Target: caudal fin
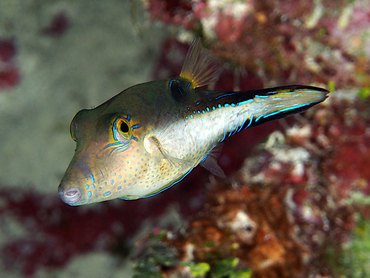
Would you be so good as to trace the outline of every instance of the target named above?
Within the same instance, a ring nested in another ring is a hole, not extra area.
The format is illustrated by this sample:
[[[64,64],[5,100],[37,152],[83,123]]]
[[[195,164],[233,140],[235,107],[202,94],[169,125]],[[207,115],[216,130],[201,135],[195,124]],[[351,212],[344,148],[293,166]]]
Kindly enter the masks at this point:
[[[266,122],[285,117],[289,115],[299,113],[325,100],[328,96],[329,91],[318,87],[297,85],[288,85],[290,86],[285,86],[248,91],[247,93],[252,97],[255,107],[259,107],[261,108],[254,111],[254,118],[251,123],[253,125],[258,125]],[[237,104],[239,105],[243,105],[243,100]]]

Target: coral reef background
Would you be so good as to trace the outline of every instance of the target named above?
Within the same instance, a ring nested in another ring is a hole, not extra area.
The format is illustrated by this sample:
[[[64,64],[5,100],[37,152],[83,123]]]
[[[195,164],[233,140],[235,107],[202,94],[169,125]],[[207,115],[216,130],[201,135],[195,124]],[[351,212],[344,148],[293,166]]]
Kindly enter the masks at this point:
[[[369,213],[370,176],[367,167],[370,155],[370,32],[370,7],[366,1],[214,1],[155,1],[30,1],[0,1],[0,276],[15,277],[364,277],[370,276]],[[178,185],[152,198],[135,201],[113,201],[81,207],[68,207],[57,197],[57,186],[73,154],[74,144],[69,135],[69,123],[78,110],[96,106],[127,87],[141,82],[178,75],[190,42],[200,35],[206,46],[221,59],[222,72],[215,88],[220,89],[252,89],[285,84],[311,84],[329,88],[333,92],[325,103],[299,116],[249,129],[226,140],[219,162],[228,177],[225,181],[216,179],[205,170],[198,167]]]

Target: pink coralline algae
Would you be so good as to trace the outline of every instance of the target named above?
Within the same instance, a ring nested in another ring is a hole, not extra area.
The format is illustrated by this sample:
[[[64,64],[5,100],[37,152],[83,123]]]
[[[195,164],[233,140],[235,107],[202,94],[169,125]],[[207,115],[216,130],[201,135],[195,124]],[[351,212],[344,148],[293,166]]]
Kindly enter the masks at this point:
[[[170,25],[182,26],[184,30],[193,36],[203,36],[215,54],[246,68],[249,73],[258,75],[264,81],[265,85],[292,83],[310,83],[327,84],[331,82],[335,83],[337,88],[348,88],[352,86],[370,86],[370,70],[368,60],[370,56],[368,35],[366,35],[370,24],[370,7],[362,1],[338,1],[334,2],[326,1],[256,1],[252,0],[244,1],[163,1],[147,0],[146,6],[153,19],[158,19]]]

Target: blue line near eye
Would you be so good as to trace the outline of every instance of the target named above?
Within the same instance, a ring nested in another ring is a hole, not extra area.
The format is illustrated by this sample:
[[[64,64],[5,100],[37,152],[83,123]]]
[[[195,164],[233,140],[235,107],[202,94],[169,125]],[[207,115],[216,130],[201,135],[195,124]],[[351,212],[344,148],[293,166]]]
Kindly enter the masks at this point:
[[[133,136],[132,135],[132,139],[135,139],[133,140],[138,141],[138,138],[137,138]]]
[[[128,120],[126,121],[130,121],[131,116],[129,114],[126,119]]]
[[[117,147],[113,148],[110,152],[109,155],[117,149],[119,147]]]
[[[104,193],[104,196],[108,196],[112,193],[109,191],[108,191]]]
[[[118,140],[115,133],[114,129],[116,128],[116,124],[117,120],[121,117],[117,117],[114,122],[112,126],[112,133],[115,140],[118,141]],[[111,144],[109,145],[105,146],[107,147],[113,145]]]
[[[91,197],[92,195],[91,191],[88,192],[88,197]]]
[[[104,148],[107,148],[113,146],[119,145],[122,143],[118,142],[114,142],[116,143],[112,143],[105,146]]]
[[[132,130],[140,127],[140,125],[138,124],[134,125],[131,127]]]
[[[253,99],[251,99],[237,103],[238,106],[249,103],[253,102]]]

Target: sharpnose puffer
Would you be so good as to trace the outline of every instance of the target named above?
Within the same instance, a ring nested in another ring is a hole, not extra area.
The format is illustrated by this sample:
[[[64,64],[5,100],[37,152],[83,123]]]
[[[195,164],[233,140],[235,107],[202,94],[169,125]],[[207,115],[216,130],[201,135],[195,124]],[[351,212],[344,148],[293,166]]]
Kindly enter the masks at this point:
[[[171,79],[150,82],[132,86],[95,108],[78,112],[71,123],[71,136],[77,143],[75,153],[59,186],[59,195],[64,202],[71,205],[81,205],[118,198],[127,199],[135,199],[149,197],[159,193],[180,181],[195,167],[200,164],[214,174],[223,177],[224,173],[217,163],[217,145],[226,138],[246,128],[302,111],[326,99],[328,91],[317,87],[296,85],[257,90],[239,91],[212,91],[199,88],[217,80],[218,71],[212,64],[212,55],[202,47],[200,40],[196,39],[190,48],[179,76]]]

